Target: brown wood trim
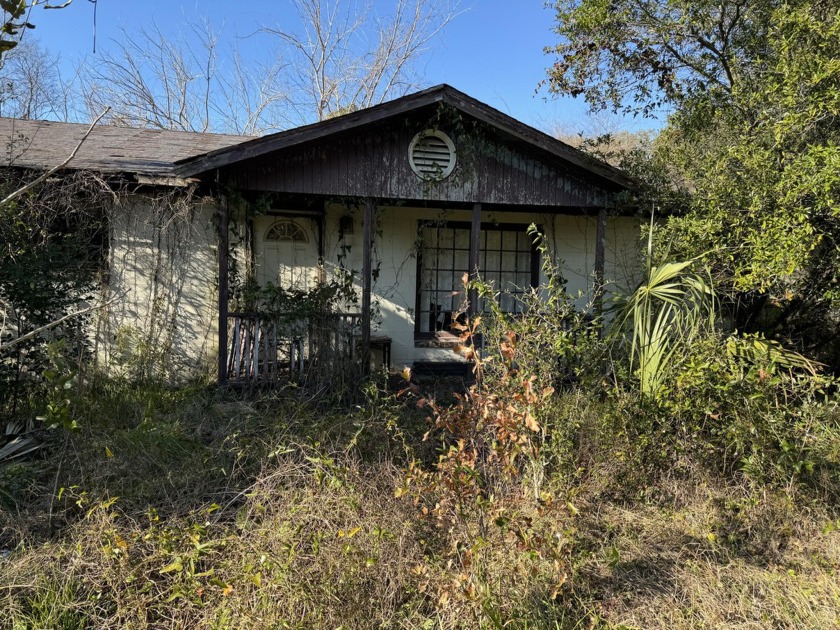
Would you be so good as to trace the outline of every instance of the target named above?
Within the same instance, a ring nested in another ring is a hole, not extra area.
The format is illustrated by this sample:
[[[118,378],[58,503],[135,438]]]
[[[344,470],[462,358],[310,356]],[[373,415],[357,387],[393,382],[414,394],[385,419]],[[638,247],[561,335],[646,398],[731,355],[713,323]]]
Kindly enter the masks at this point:
[[[245,211],[245,232],[246,230],[245,240],[247,249],[246,256],[246,278],[253,280],[256,278],[256,239],[254,222],[254,218],[250,212]]]
[[[175,170],[177,174],[199,174],[271,152],[295,146],[335,134],[353,130],[357,128],[389,117],[402,115],[444,100],[443,86],[437,86],[420,92],[344,115],[236,144],[230,151],[216,150],[175,162]]]
[[[540,274],[543,262],[541,257],[541,253],[536,241],[531,240],[531,287],[538,287],[540,283]],[[542,234],[543,230],[541,225],[537,225],[538,233]]]
[[[416,272],[415,279],[415,303],[414,332],[415,340],[424,334],[420,330],[421,319],[420,315],[422,308],[421,274],[422,266],[422,244],[424,221],[418,221],[417,232]]]
[[[480,270],[480,242],[482,205],[477,203],[473,205],[472,216],[472,221],[470,227],[469,275],[470,282],[477,280]],[[471,317],[475,315],[477,311],[477,304],[478,296],[476,288],[469,288],[468,293],[468,312]]]
[[[269,153],[356,129],[362,126],[402,115],[439,102],[447,103],[479,121],[518,141],[538,149],[599,180],[612,189],[636,189],[637,183],[620,170],[515,119],[447,85],[443,84],[401,98],[331,119],[258,138],[176,162],[174,171],[176,175],[184,177],[196,175]]]
[[[444,101],[479,121],[499,130],[503,133],[518,141],[541,150],[598,179],[612,188],[621,188],[635,190],[639,184],[619,169],[563,142],[500,111],[484,103],[448,86],[443,86],[447,89]]]
[[[606,239],[607,217],[607,210],[605,206],[599,209],[597,217],[596,230],[595,257],[594,271],[595,279],[594,295],[595,309],[596,313],[600,313],[603,306],[603,294],[605,275],[605,255]]]

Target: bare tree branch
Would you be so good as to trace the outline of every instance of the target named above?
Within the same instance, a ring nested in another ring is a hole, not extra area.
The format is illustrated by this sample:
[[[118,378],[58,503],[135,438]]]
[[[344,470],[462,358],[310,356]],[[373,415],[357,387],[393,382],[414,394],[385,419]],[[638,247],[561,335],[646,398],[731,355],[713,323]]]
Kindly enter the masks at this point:
[[[106,108],[92,123],[71,153],[63,162],[53,167],[22,187],[14,191],[5,197],[0,203],[0,205],[5,205],[48,179],[54,174],[66,166],[73,159],[92,132],[94,128],[98,123],[108,112],[111,108]]]
[[[11,348],[19,344],[27,341],[37,336],[46,331],[56,327],[69,320],[95,310],[99,310],[121,299],[126,294],[121,294],[101,304],[94,305],[66,315],[56,320],[0,345],[0,353],[6,352]]]
[[[414,0],[397,0],[390,16],[377,16],[370,5],[342,0],[293,0],[303,28],[298,32],[279,27],[263,27],[262,32],[275,38],[286,47],[290,61],[288,78],[293,94],[292,101],[297,110],[301,123],[324,119],[335,114],[373,105],[416,88],[419,83],[412,75],[413,66],[423,57],[431,41],[458,15],[458,1]]]
[[[83,92],[89,110],[97,111],[105,104],[113,106],[108,121],[116,125],[200,132],[213,131],[251,135],[287,127],[286,107],[287,99],[278,79],[281,74],[282,60],[278,56],[267,68],[244,63],[236,46],[222,47],[219,34],[207,21],[187,25],[190,29],[180,37],[172,38],[156,26],[140,30],[134,36],[123,30],[123,37],[104,52],[96,67],[87,70]]]

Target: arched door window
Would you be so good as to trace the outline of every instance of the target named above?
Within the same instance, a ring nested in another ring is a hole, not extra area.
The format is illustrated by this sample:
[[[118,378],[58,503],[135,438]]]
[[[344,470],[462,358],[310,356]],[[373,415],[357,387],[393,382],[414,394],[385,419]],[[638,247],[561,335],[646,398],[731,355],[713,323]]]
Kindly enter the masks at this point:
[[[308,238],[304,229],[292,220],[282,220],[276,222],[267,229],[264,239],[268,242],[283,242],[308,243]]]

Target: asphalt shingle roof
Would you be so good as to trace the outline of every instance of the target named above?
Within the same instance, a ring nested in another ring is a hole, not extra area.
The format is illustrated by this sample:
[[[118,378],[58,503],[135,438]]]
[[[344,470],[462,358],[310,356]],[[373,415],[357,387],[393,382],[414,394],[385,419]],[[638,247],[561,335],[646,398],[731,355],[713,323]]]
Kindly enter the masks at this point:
[[[193,156],[227,147],[253,138],[246,136],[120,127],[108,125],[97,125],[67,168],[92,170],[103,173],[130,173],[161,177],[172,176],[174,162]],[[84,124],[0,118],[0,159],[3,165],[45,170],[60,164],[70,155],[90,126]]]

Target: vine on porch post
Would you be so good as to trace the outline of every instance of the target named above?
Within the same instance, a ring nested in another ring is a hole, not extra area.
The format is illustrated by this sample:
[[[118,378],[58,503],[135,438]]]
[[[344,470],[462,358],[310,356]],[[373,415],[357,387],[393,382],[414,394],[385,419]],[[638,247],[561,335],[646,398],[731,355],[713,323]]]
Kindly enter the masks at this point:
[[[218,384],[221,388],[227,385],[228,323],[228,232],[229,208],[227,195],[224,195],[221,200],[219,216],[218,231],[219,288],[218,297],[218,313],[219,317],[218,328]]]
[[[595,266],[594,270],[595,280],[595,285],[593,295],[596,315],[600,315],[603,309],[603,299],[605,276],[605,250],[607,219],[607,208],[605,203],[598,211],[596,229],[595,260]]]
[[[372,276],[371,278],[374,210],[374,203],[372,199],[366,197],[364,201],[365,207],[363,225],[363,254],[362,277],[363,286],[362,305],[362,342],[361,355],[363,376],[368,376],[370,371],[370,348],[371,326],[371,290]]]

